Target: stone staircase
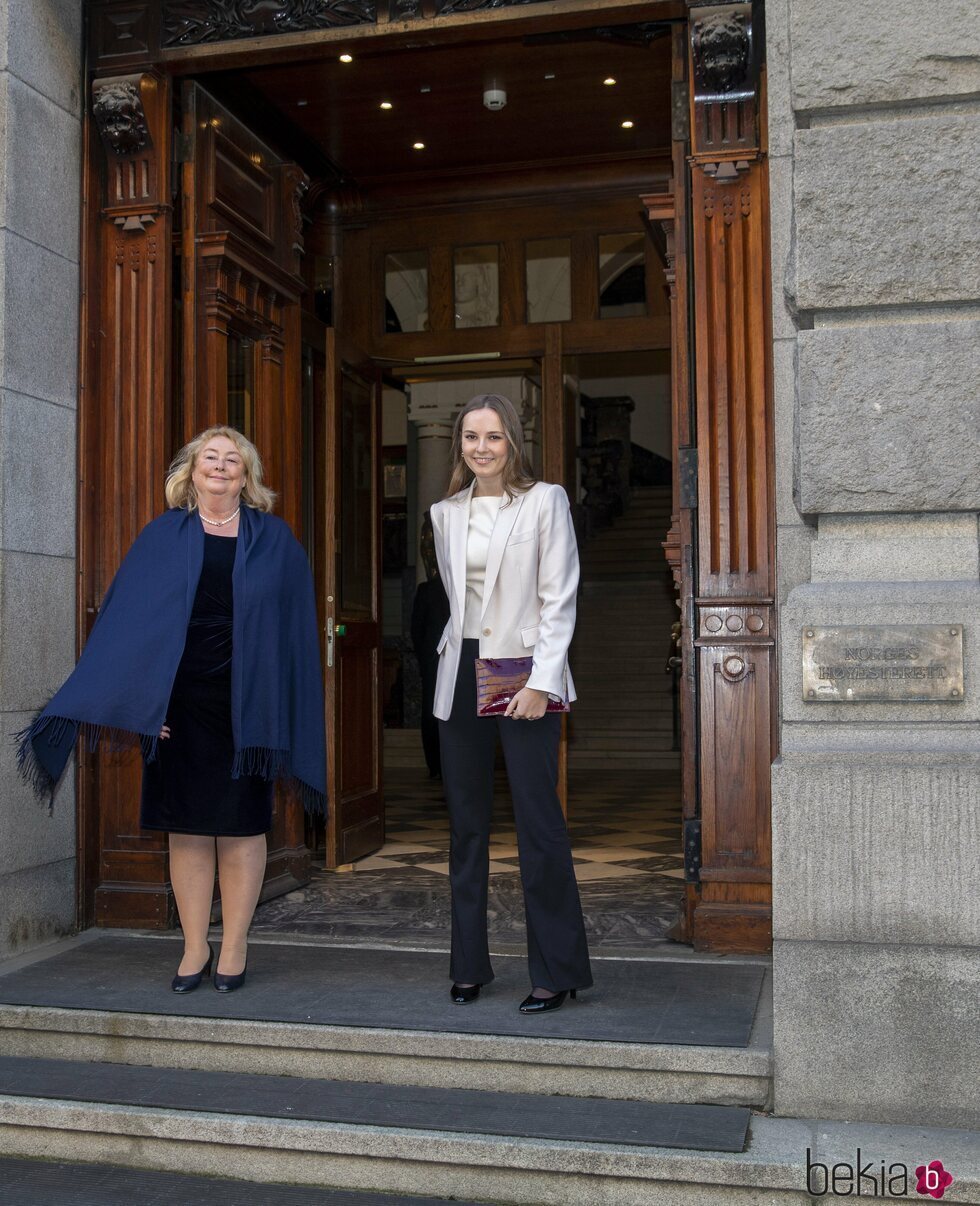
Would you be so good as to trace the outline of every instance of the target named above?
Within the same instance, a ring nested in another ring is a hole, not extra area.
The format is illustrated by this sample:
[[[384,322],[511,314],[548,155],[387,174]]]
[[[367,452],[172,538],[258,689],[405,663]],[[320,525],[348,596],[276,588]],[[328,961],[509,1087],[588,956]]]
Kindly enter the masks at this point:
[[[671,522],[671,487],[634,488],[628,510],[613,525],[590,539],[582,549],[582,581],[575,638],[570,655],[579,701],[574,705],[568,763],[571,770],[618,769],[654,770],[679,768],[680,753],[674,749],[673,677],[664,670],[670,651],[671,626],[678,617],[672,580],[661,545]]]
[[[713,1117],[766,1109],[771,1091],[771,1026],[766,988],[748,1047],[548,1037],[549,1026],[524,1035],[474,1032],[474,1010],[454,1014],[465,1028],[457,1031],[236,1018],[234,997],[216,1007],[206,984],[180,1007],[184,1014],[42,1004],[58,971],[54,962],[37,1003],[0,1004],[0,1156],[97,1163],[278,1184],[284,1183],[489,1202],[583,1206],[638,1204],[706,1204],[728,1200],[730,1179],[757,1184],[758,1160],[748,1139],[743,1150],[712,1150]],[[282,966],[295,969],[287,993],[315,991],[302,969],[312,947],[275,944]],[[84,935],[64,946],[98,962],[100,940]],[[151,942],[159,968],[169,967],[177,942],[163,938]],[[705,1140],[684,1147],[680,1135],[701,1133]],[[260,969],[273,955],[255,947]],[[108,993],[107,970],[92,981]],[[595,1008],[595,1002],[566,1004],[565,1010]],[[663,1147],[650,1143],[653,1133],[665,1136]],[[369,1002],[379,985],[361,989]],[[749,1114],[750,1128],[768,1120]],[[148,938],[132,936],[144,951]]]
[[[478,1032],[470,1008],[451,1015],[464,1029],[385,1026],[262,1020],[247,992],[219,1004],[206,986],[176,1008],[156,976],[175,962],[176,941],[116,934],[112,942],[134,942],[145,954],[135,959],[138,986],[154,968],[145,1002],[159,1002],[159,1012],[111,1007],[114,995],[134,1004],[133,989],[99,959],[103,937],[88,933],[43,952],[34,1000],[0,1004],[0,1156],[160,1171],[216,1178],[213,1201],[259,1203],[263,1183],[276,1203],[283,1185],[319,1187],[329,1202],[358,1202],[357,1191],[526,1206],[752,1206],[811,1202],[804,1176],[807,1151],[827,1166],[853,1157],[856,1146],[873,1161],[940,1154],[956,1176],[950,1203],[980,1202],[980,1149],[969,1132],[771,1117],[772,1024],[768,973],[747,1047],[628,1041],[598,1037],[618,1011],[615,998],[564,1006],[595,1011],[597,1038],[559,1037],[553,1025],[526,1034]],[[279,958],[276,999],[307,1002],[300,1016],[326,993],[350,990],[325,978],[327,948],[278,942],[254,951],[258,970]],[[748,1131],[741,1148],[713,1146],[710,1117],[702,1141],[685,1146],[680,1138],[712,1113],[748,1112]],[[359,985],[363,1017],[370,1018],[384,987],[386,1008],[397,1007],[388,976],[384,983]],[[37,954],[0,968],[0,1001],[31,995],[6,989],[7,973],[39,963]],[[667,970],[657,958],[632,965],[652,988]],[[70,1008],[68,1001],[83,967],[88,986]],[[322,957],[313,977],[304,964],[318,948]],[[346,980],[357,952],[347,951]],[[718,972],[739,960],[717,960]],[[651,1026],[663,1015],[653,1008]]]

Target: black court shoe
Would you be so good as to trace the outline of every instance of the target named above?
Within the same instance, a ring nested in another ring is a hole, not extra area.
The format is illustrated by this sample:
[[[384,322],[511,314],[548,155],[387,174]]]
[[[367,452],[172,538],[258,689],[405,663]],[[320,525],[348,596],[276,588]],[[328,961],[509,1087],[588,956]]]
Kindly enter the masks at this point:
[[[240,988],[244,983],[246,977],[247,965],[240,973],[232,975],[223,974],[216,970],[214,974],[212,983],[214,988],[217,992],[226,993],[234,991]]]
[[[214,955],[213,948],[209,945],[209,957],[203,968],[199,972],[189,975],[175,975],[171,984],[172,991],[176,993],[188,993],[198,988],[203,978],[210,976]]]
[[[473,1002],[478,998],[482,984],[475,984],[470,986],[462,987],[455,983],[451,987],[450,993],[451,999],[455,1004],[465,1004]]]
[[[558,1009],[562,1006],[567,995],[570,995],[572,999],[576,999],[577,993],[576,989],[558,991],[555,995],[545,998],[537,998],[530,994],[519,1004],[519,1011],[526,1014],[536,1014]]]

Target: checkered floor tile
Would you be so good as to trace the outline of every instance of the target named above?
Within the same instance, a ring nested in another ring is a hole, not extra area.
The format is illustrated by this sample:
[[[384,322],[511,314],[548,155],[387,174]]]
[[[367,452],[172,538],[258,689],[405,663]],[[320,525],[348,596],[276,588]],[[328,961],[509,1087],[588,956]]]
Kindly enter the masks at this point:
[[[592,953],[638,952],[663,939],[677,914],[683,881],[679,775],[675,772],[578,772],[570,777],[568,825]],[[303,933],[332,939],[365,940],[444,947],[448,940],[449,906],[448,864],[449,830],[441,784],[417,770],[391,770],[386,776],[386,842],[378,852],[356,863],[353,874],[316,871],[310,885],[261,906],[255,916],[254,931]],[[524,930],[516,834],[505,776],[498,777],[491,845],[489,919],[492,949],[503,951],[523,948]]]

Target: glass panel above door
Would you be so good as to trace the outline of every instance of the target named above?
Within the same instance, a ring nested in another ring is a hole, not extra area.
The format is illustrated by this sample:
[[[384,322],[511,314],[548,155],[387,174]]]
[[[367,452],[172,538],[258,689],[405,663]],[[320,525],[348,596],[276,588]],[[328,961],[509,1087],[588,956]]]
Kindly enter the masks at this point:
[[[374,615],[375,494],[374,469],[375,464],[372,387],[364,379],[345,368],[341,376],[341,437],[342,449],[340,483],[340,530],[339,599],[341,612],[357,612]]]
[[[529,323],[570,321],[571,317],[571,241],[567,238],[529,240],[526,244],[526,269],[527,319]]]
[[[227,340],[227,423],[250,439],[254,437],[255,344],[251,338],[230,331]]]
[[[499,247],[495,244],[457,248],[454,260],[454,326],[458,328],[497,326],[499,322]]]
[[[644,234],[608,234],[599,236],[599,276],[600,318],[610,318],[646,315],[646,264]]]
[[[428,329],[428,253],[424,250],[388,253],[385,258],[385,305],[384,330],[386,334],[423,331]]]

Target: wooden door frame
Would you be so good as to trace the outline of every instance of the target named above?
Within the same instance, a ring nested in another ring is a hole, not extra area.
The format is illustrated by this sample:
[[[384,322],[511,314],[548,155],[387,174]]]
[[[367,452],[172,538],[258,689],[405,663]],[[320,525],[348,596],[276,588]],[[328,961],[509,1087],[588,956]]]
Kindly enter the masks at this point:
[[[674,140],[674,213],[657,200],[647,207],[651,219],[672,226],[675,444],[696,450],[697,483],[675,471],[675,505],[667,552],[690,600],[684,615],[684,682],[699,681],[700,699],[682,729],[687,820],[701,822],[701,880],[687,885],[684,936],[701,949],[762,951],[771,944],[769,770],[775,751],[775,583],[768,188],[761,0],[702,5],[695,0],[600,0],[584,10],[577,0],[560,0],[549,6],[514,5],[464,14],[423,16],[392,23],[387,3],[376,24],[169,48],[163,44],[159,2],[93,0],[88,9],[87,53],[99,103],[86,105],[79,431],[79,643],[83,642],[109,579],[139,527],[156,513],[170,421],[171,96],[174,76],[324,54],[349,42],[405,46],[420,38],[458,42],[565,27],[662,19],[675,22],[675,114],[690,127]],[[91,834],[99,793],[109,799],[125,788],[123,772],[101,765],[97,776],[83,752],[79,780],[82,921],[100,916],[93,880],[112,876],[114,862],[141,869],[127,888],[131,924],[168,925],[173,919],[172,903],[161,885],[165,846],[156,838],[102,831],[97,851]],[[689,352],[693,420],[685,395]],[[123,509],[116,503],[122,485],[130,488]],[[151,438],[131,438],[141,422]],[[111,190],[104,192],[107,155]],[[677,103],[686,81],[689,101]]]

